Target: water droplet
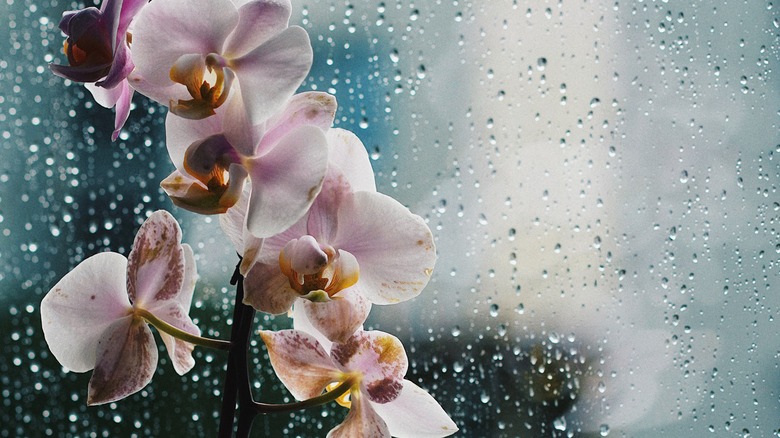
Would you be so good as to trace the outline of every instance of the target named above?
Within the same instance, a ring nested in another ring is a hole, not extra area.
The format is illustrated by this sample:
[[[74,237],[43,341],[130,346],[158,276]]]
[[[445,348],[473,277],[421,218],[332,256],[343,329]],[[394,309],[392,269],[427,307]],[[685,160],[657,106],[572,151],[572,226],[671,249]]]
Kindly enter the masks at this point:
[[[566,421],[565,417],[557,417],[553,422],[554,427],[556,430],[565,431],[567,427]]]
[[[537,59],[537,70],[542,71],[544,71],[546,67],[547,63],[547,59],[543,57],[541,57]]]
[[[610,430],[608,424],[602,424],[599,426],[599,430],[600,436],[604,437],[609,435]]]

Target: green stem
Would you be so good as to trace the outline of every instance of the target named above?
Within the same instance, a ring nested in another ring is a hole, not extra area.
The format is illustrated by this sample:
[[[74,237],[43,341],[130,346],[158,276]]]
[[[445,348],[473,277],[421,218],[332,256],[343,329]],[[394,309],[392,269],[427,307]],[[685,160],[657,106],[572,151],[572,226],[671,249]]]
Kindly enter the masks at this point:
[[[353,376],[345,380],[332,390],[313,398],[297,402],[286,404],[270,404],[255,402],[253,405],[256,411],[261,414],[297,411],[325,404],[334,401],[349,391],[356,384],[356,380]]]
[[[197,345],[210,348],[229,351],[231,343],[228,341],[201,337],[184,331],[160,319],[150,312],[144,309],[135,309],[136,314],[144,319],[160,331],[168,334],[178,339]]]

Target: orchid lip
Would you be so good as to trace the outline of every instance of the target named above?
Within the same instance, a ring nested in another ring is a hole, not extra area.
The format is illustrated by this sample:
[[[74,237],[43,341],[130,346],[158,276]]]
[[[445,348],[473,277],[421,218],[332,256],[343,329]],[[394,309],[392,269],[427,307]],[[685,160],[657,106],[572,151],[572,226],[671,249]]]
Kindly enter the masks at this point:
[[[291,240],[279,254],[279,264],[281,272],[288,278],[290,287],[299,293],[302,297],[318,302],[327,301],[321,293],[315,293],[322,291],[330,298],[347,288],[357,283],[359,276],[359,268],[354,256],[343,250],[337,250],[329,245],[318,243],[312,236],[306,235],[298,239]]]
[[[196,120],[205,118],[215,114],[215,109],[220,107],[228,98],[235,75],[227,66],[228,62],[223,57],[215,53],[204,56],[196,54],[190,54],[181,56],[170,69],[169,76],[171,80],[185,86],[192,99],[186,100],[182,99],[169,101],[170,111],[181,117]]]

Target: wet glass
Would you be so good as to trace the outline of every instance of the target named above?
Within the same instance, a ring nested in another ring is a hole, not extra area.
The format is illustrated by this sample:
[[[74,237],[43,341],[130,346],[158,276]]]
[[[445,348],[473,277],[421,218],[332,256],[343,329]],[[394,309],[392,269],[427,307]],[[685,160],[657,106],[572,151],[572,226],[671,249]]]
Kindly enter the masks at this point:
[[[461,428],[457,436],[777,436],[780,432],[780,337],[777,323],[780,247],[780,154],[778,56],[780,18],[773,2],[597,1],[593,2],[339,1],[294,1],[292,21],[310,32],[315,64],[301,89],[333,92],[340,103],[335,125],[353,130],[367,147],[376,173],[378,190],[394,197],[427,220],[435,236],[439,258],[431,283],[414,301],[373,310],[369,326],[393,332],[405,343],[411,362],[407,378],[430,391]],[[102,436],[215,435],[226,355],[197,348],[195,369],[178,377],[164,353],[151,385],[119,403],[86,407],[87,374],[66,373],[50,353],[42,336],[39,307],[43,295],[83,258],[101,251],[128,252],[137,228],[150,211],[166,208],[183,224],[184,240],[194,247],[201,276],[191,314],[207,336],[227,338],[234,291],[228,282],[238,259],[213,217],[198,216],[173,206],[158,185],[173,169],[164,145],[164,109],[137,94],[128,124],[112,144],[113,113],[97,105],[82,86],[52,75],[46,64],[64,62],[63,35],[56,26],[63,11],[85,5],[55,0],[6,0],[0,4],[0,146],[0,299],[2,350],[0,357],[0,436]],[[347,410],[332,405],[258,420],[254,435],[319,436],[341,421]],[[255,338],[253,378],[257,399],[274,402],[290,401]],[[290,327],[287,317],[258,318],[264,328]]]

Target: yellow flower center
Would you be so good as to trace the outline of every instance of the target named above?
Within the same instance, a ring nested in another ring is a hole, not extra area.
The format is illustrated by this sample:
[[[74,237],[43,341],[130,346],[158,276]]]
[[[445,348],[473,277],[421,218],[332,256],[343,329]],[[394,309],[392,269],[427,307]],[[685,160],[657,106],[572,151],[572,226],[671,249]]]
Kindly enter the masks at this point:
[[[184,55],[178,59],[171,69],[169,75],[172,81],[184,85],[193,99],[172,101],[169,104],[171,112],[181,117],[191,119],[202,119],[215,114],[214,110],[222,105],[228,97],[233,78],[233,72],[226,67],[226,62],[221,56],[214,54],[206,56],[192,54]]]

